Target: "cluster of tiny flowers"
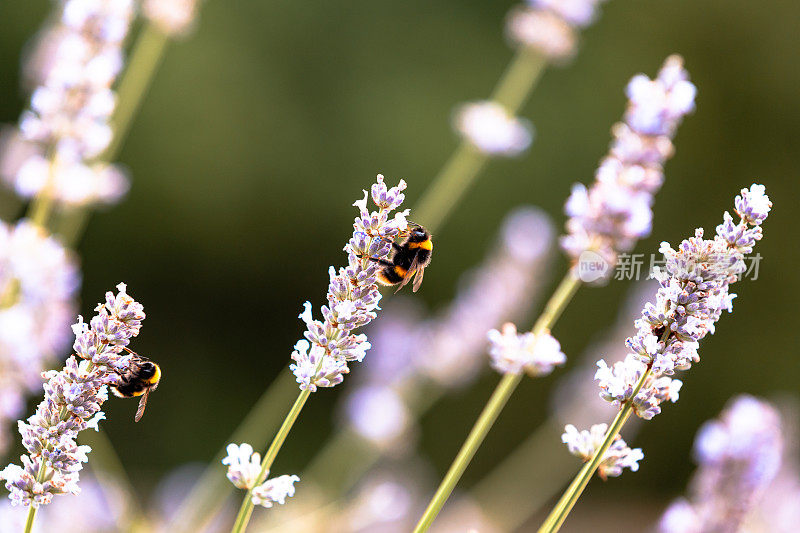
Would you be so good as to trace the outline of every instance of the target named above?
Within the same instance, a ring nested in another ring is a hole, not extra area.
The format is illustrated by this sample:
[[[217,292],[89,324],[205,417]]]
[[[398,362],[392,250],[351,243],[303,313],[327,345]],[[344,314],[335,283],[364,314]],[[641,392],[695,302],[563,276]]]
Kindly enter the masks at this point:
[[[457,109],[454,118],[454,127],[456,131],[479,151],[488,156],[514,156],[520,154],[530,146],[533,136],[533,127],[528,121],[514,117],[501,105],[492,101],[482,101],[463,105]]]
[[[170,37],[181,37],[187,35],[192,30],[196,15],[198,0],[144,0],[142,7],[144,15],[163,32]]]
[[[80,275],[74,256],[56,240],[48,236],[39,228],[23,220],[12,227],[0,222],[0,455],[9,445],[6,427],[12,420],[17,420],[24,412],[27,394],[38,390],[41,385],[41,372],[66,350],[70,343],[69,326],[74,319],[76,294],[80,284]]]
[[[671,504],[660,521],[659,530],[663,533],[700,533],[708,531],[739,531],[749,512],[758,505],[766,489],[776,476],[780,466],[783,446],[780,417],[777,411],[767,403],[749,396],[740,396],[733,400],[717,420],[706,423],[700,430],[695,441],[695,456],[699,467],[691,483],[691,495],[689,499],[680,499]]]
[[[621,475],[624,467],[634,472],[639,468],[638,462],[644,458],[641,448],[631,449],[618,434],[605,454],[597,470],[599,476],[604,479],[608,477],[616,477]],[[578,431],[575,426],[567,424],[561,441],[566,444],[570,453],[580,458],[585,462],[590,461],[604,441],[605,434],[608,428],[607,424],[593,424],[589,430]]]
[[[50,37],[44,40],[52,57],[39,70],[40,85],[32,92],[30,108],[21,115],[18,137],[4,147],[4,159],[19,153],[18,143],[30,143],[34,146],[24,160],[5,163],[4,179],[22,196],[30,197],[45,189],[58,201],[74,205],[115,202],[128,190],[128,181],[121,170],[111,165],[91,162],[111,143],[112,131],[109,121],[115,107],[115,97],[112,87],[123,65],[123,44],[133,16],[134,0],[66,0],[60,7],[60,19],[48,31]]]
[[[414,416],[408,405],[405,392],[414,391],[424,383],[451,388],[471,382],[484,367],[487,330],[500,325],[504,320],[515,319],[528,309],[540,286],[553,243],[555,230],[545,212],[529,207],[522,207],[512,211],[505,219],[497,243],[487,256],[485,262],[465,275],[458,284],[459,289],[452,303],[438,315],[423,320],[417,301],[395,298],[369,332],[372,347],[370,351],[371,363],[360,372],[358,385],[350,390],[344,401],[344,418],[350,428],[377,448],[391,452],[401,451],[413,440]]]
[[[244,443],[237,445],[232,443],[227,446],[227,455],[221,462],[228,467],[227,478],[238,488],[248,490],[252,489],[252,503],[268,508],[272,507],[274,503],[284,504],[287,497],[292,497],[295,492],[294,483],[300,480],[296,475],[285,475],[270,479],[257,485],[261,467],[261,455],[254,451],[251,445]]]
[[[125,284],[119,284],[117,296],[108,291],[105,304],[99,304],[89,326],[81,319],[72,327],[76,337],[73,347],[78,357],[70,356],[62,370],[44,372],[44,399],[27,422],[19,421],[19,429],[23,445],[28,453],[21,457],[22,467],[11,463],[0,473],[13,504],[38,506],[50,503],[54,495],[68,493],[78,494],[79,473],[91,448],[76,443],[79,432],[88,428],[97,429],[99,421],[105,418],[101,408],[108,396],[107,385],[119,384],[119,374],[130,366],[130,355],[121,355],[133,336],[138,335],[144,315],[143,307],[127,294]]]
[[[688,75],[679,56],[668,57],[655,80],[651,80],[642,74],[632,78],[627,87],[628,107],[623,121],[612,128],[613,139],[609,155],[601,162],[596,174],[596,180],[588,190],[583,184],[575,184],[564,209],[569,218],[566,225],[567,233],[561,240],[561,246],[576,264],[579,276],[585,281],[606,280],[614,271],[610,268],[587,280],[580,269],[587,260],[599,257],[609,268],[616,264],[618,253],[630,251],[638,240],[650,234],[652,223],[652,205],[655,194],[663,182],[663,164],[675,152],[671,140],[683,116],[694,109],[695,86],[688,81]]]
[[[500,373],[509,374],[519,374],[524,370],[528,375],[535,377],[547,375],[557,366],[566,363],[566,356],[560,351],[560,343],[548,333],[535,334],[531,332],[519,334],[516,327],[513,323],[505,323],[501,331],[494,329],[490,330],[487,335],[490,343],[489,352],[492,367]]]
[[[553,61],[565,60],[575,53],[579,30],[590,25],[595,20],[597,5],[605,0],[528,0],[526,5],[516,7],[509,13],[506,29],[510,40],[516,45],[532,49]]]
[[[407,210],[390,215],[403,203],[406,184],[402,179],[397,187],[387,188],[382,175],[378,175],[376,183],[371,186],[371,194],[364,190],[364,198],[354,203],[361,213],[354,221],[354,234],[344,249],[348,255],[348,266],[338,270],[330,266],[329,273],[330,279],[327,296],[328,304],[322,306],[323,321],[313,320],[311,303],[306,302],[300,317],[306,324],[305,338],[297,342],[291,357],[295,361],[290,367],[302,389],[314,392],[319,387],[331,387],[341,382],[344,374],[349,373],[348,362],[353,361],[361,362],[371,345],[364,334],[352,334],[353,330],[364,326],[375,318],[381,296],[377,286],[377,273],[381,267],[377,261],[388,257],[392,248],[392,244],[399,235],[407,230]],[[378,211],[369,211],[367,203],[370,196]]]
[[[604,360],[600,360],[595,378],[599,381],[602,398],[618,406],[630,401],[636,414],[645,419],[650,419],[661,411],[660,404],[666,400],[677,401],[681,382],[670,377],[677,370],[686,370],[699,360],[698,349],[699,339],[712,332],[724,309],[731,313],[734,294],[729,293],[729,287],[745,269],[744,255],[751,252],[755,243],[762,238],[761,224],[767,216],[772,205],[765,193],[764,186],[753,184],[750,189],[743,189],[734,202],[740,219],[736,225],[726,211],[723,224],[718,226],[716,236],[711,240],[703,239],[703,229],[696,230],[695,237],[683,241],[677,250],[673,250],[668,243],[662,243],[661,250],[666,260],[664,271],[656,269],[655,276],[660,285],[654,303],[646,303],[641,318],[636,321],[637,334],[625,341],[631,352],[624,361],[609,367]],[[645,373],[646,377],[637,392],[637,386]]]

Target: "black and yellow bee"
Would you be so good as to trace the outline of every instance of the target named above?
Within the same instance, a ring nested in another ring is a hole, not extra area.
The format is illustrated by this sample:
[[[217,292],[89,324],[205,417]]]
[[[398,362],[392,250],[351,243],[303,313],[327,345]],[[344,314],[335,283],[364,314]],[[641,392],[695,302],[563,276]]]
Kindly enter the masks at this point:
[[[417,291],[421,285],[425,269],[430,262],[433,246],[431,235],[425,228],[418,224],[409,223],[408,230],[401,235],[401,241],[392,243],[393,251],[389,261],[372,257],[370,259],[378,263],[384,267],[378,272],[377,278],[379,282],[385,285],[399,285],[397,291],[404,286],[414,277],[413,292]]]
[[[137,423],[142,417],[146,406],[149,393],[157,388],[161,378],[161,369],[156,363],[145,357],[139,355],[125,348],[131,355],[130,367],[126,370],[117,372],[120,378],[120,383],[110,387],[115,396],[126,398],[141,396],[135,417]]]

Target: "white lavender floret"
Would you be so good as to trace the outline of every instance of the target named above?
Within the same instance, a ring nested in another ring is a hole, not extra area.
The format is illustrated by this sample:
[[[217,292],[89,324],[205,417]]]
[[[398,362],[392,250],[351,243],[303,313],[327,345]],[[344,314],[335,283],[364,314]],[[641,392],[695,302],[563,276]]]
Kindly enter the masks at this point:
[[[690,498],[677,500],[667,510],[660,521],[659,528],[662,533],[683,533],[709,531],[739,531],[749,513],[759,502],[778,471],[783,450],[783,442],[780,419],[777,411],[768,403],[743,394],[731,401],[718,419],[708,422],[701,427],[695,440],[694,453],[699,467],[691,482]]]
[[[397,212],[390,218],[392,212],[403,203],[406,184],[402,179],[397,187],[387,188],[382,175],[378,175],[376,183],[372,185],[370,194],[364,190],[364,198],[352,204],[359,209],[360,215],[355,219],[353,236],[344,249],[348,254],[348,266],[337,270],[330,266],[329,273],[330,279],[327,297],[328,304],[321,307],[323,321],[314,320],[310,303],[306,302],[300,318],[306,323],[305,341],[298,341],[291,356],[294,362],[290,367],[302,389],[314,392],[319,387],[331,387],[341,382],[344,374],[349,372],[348,361],[362,361],[370,345],[365,335],[351,333],[354,329],[362,327],[375,318],[380,298],[376,275],[381,266],[373,259],[384,259],[388,257],[392,243],[407,227],[406,215],[408,211]],[[367,203],[370,196],[378,211],[369,211]]]
[[[548,375],[555,367],[566,362],[566,356],[560,351],[560,343],[547,332],[537,335],[531,332],[517,333],[516,326],[512,323],[505,323],[502,328],[502,332],[495,329],[490,330],[487,335],[490,343],[489,351],[492,367],[500,373],[506,373],[518,374],[524,371],[533,377]]]
[[[663,164],[673,153],[671,138],[684,115],[692,110],[695,91],[682,64],[682,58],[673,55],[667,58],[656,79],[650,80],[643,75],[634,76],[628,87],[629,102],[624,124],[618,124],[612,130],[614,137],[609,155],[601,163],[596,173],[596,180],[588,189],[581,184],[575,184],[564,209],[569,218],[566,224],[567,234],[561,241],[562,248],[574,260],[580,276],[581,254],[591,253],[592,260],[598,255],[611,268],[616,263],[618,254],[632,250],[638,240],[650,234],[652,223],[652,207],[654,195],[663,183]],[[614,270],[608,267],[602,275],[582,276],[585,281],[605,281]]]
[[[142,9],[145,16],[157,26],[162,32],[171,37],[182,37],[190,33],[195,22],[198,0],[145,0],[142,5]]]
[[[599,382],[602,398],[619,406],[631,400],[637,416],[649,419],[660,412],[660,404],[666,400],[677,401],[681,382],[669,377],[677,370],[685,370],[698,360],[698,342],[709,333],[713,333],[715,324],[725,310],[731,313],[733,294],[729,294],[729,286],[736,281],[743,270],[744,254],[752,250],[753,244],[761,238],[761,224],[771,205],[762,188],[756,185],[749,190],[743,189],[742,196],[737,198],[737,210],[745,214],[735,226],[729,214],[725,213],[725,222],[717,228],[717,235],[711,240],[703,239],[703,229],[696,230],[694,237],[684,240],[676,251],[663,242],[660,250],[665,254],[665,269],[655,271],[660,285],[655,302],[646,304],[640,319],[636,321],[637,334],[625,342],[632,352],[625,360],[610,367],[602,360],[598,362],[598,370],[595,377]],[[637,383],[647,371],[648,377],[634,398],[633,394]]]
[[[78,482],[79,472],[86,461],[90,447],[77,445],[76,440],[79,432],[88,428],[97,429],[98,422],[105,417],[100,408],[108,397],[107,386],[119,383],[118,371],[125,371],[131,356],[120,354],[131,338],[137,335],[145,316],[141,305],[127,294],[125,284],[117,285],[118,294],[106,293],[106,304],[98,304],[98,313],[91,321],[91,327],[81,320],[72,327],[77,337],[74,346],[77,356],[70,356],[62,370],[44,372],[44,399],[27,422],[19,421],[19,431],[27,454],[21,457],[23,467],[11,464],[0,473],[0,478],[5,479],[12,503],[17,504],[38,506],[50,503],[54,495],[79,492]]]
[[[596,18],[597,5],[604,0],[528,0],[525,6],[515,7],[509,14],[506,26],[507,34],[513,43],[539,52],[552,61],[564,60],[575,54],[578,37],[578,30],[591,24]]]
[[[599,476],[603,479],[620,476],[625,467],[634,472],[639,468],[638,462],[644,458],[641,448],[631,449],[618,434],[615,439],[604,455],[597,471]],[[570,453],[580,458],[585,462],[591,460],[603,441],[608,428],[607,424],[598,424],[591,426],[590,430],[578,431],[574,425],[568,424],[565,428],[565,432],[562,436],[562,440],[567,446]]]
[[[489,156],[514,156],[520,154],[530,146],[533,136],[533,129],[529,122],[512,116],[502,105],[491,101],[483,101],[463,105],[456,111],[454,119],[454,128],[479,151]]]
[[[254,451],[251,445],[244,443],[238,445],[231,443],[226,448],[228,455],[222,459],[222,464],[228,465],[227,478],[238,488],[247,490],[252,489],[252,500],[254,504],[269,508],[275,503],[284,504],[287,497],[293,496],[295,491],[293,483],[300,481],[296,475],[285,475],[270,479],[256,486],[261,470],[261,455]]]

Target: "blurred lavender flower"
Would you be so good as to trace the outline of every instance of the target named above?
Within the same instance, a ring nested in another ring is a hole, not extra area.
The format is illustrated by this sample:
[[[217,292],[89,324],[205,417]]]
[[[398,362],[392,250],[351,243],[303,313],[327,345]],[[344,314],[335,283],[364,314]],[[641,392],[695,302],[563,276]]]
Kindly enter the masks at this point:
[[[126,496],[123,490],[108,479],[104,479],[102,484],[92,475],[84,476],[81,480],[81,494],[79,498],[55,500],[48,508],[48,512],[35,521],[32,533],[46,533],[50,532],[67,533],[104,533],[121,530],[126,507]],[[24,529],[26,513],[22,513],[8,501],[2,501],[0,505],[0,533],[18,533]]]
[[[382,449],[393,448],[407,443],[405,438],[412,419],[410,412],[399,393],[394,390],[389,386],[382,386],[375,384],[357,388],[346,400],[346,413],[350,424],[357,433]]]
[[[623,469],[627,468],[634,472],[639,469],[638,461],[642,460],[644,456],[641,448],[631,449],[618,434],[614,441],[606,452],[597,470],[599,476],[604,479],[621,475]],[[595,453],[601,446],[608,428],[607,424],[593,424],[589,430],[578,431],[574,425],[568,424],[565,428],[565,432],[562,436],[562,440],[567,446],[571,454],[580,458],[585,462],[591,460]]]
[[[362,361],[370,345],[365,334],[352,335],[353,330],[364,326],[376,317],[376,312],[381,297],[376,282],[376,274],[380,268],[379,264],[369,258],[384,259],[388,257],[392,243],[407,227],[406,217],[408,210],[396,213],[390,218],[391,212],[399,207],[404,199],[405,182],[401,179],[398,186],[388,189],[382,175],[377,175],[377,182],[371,187],[371,197],[378,210],[370,212],[366,204],[370,194],[364,191],[364,198],[354,203],[361,215],[355,219],[353,236],[344,249],[348,254],[348,266],[337,271],[333,266],[329,270],[328,305],[322,306],[323,323],[313,319],[310,301],[304,304],[304,310],[300,317],[306,324],[305,340],[298,341],[291,356],[295,363],[290,366],[302,390],[316,391],[317,387],[332,387],[341,382],[344,374],[350,372],[347,363],[351,361]]]
[[[266,508],[272,507],[274,503],[284,504],[286,498],[295,495],[294,483],[299,481],[299,477],[292,475],[285,475],[269,479],[255,487],[261,470],[261,455],[253,450],[252,446],[246,443],[238,445],[232,443],[227,446],[228,455],[222,459],[222,464],[228,465],[227,478],[238,488],[247,490],[252,489],[252,500],[255,505],[260,505]]]
[[[463,385],[472,381],[485,365],[486,332],[501,325],[504,321],[520,319],[535,303],[535,297],[546,279],[554,233],[552,222],[542,211],[528,207],[514,209],[505,219],[498,244],[487,256],[485,263],[475,271],[466,275],[454,300],[440,316],[424,323],[418,334],[425,347],[416,351],[419,356],[415,363],[424,376],[435,381],[438,385],[449,388]]]
[[[642,312],[642,318],[636,321],[637,334],[625,342],[632,352],[624,360],[609,367],[603,359],[599,361],[596,376],[601,389],[601,397],[617,406],[632,400],[635,414],[647,420],[661,412],[660,404],[666,400],[677,401],[681,382],[670,377],[676,370],[685,370],[698,360],[698,343],[706,334],[714,332],[714,326],[724,309],[731,313],[734,294],[729,293],[729,287],[745,269],[743,258],[762,237],[761,222],[767,217],[771,204],[761,185],[754,185],[749,189],[743,189],[735,201],[738,212],[742,213],[739,223],[735,225],[727,211],[713,241],[703,239],[703,229],[697,229],[694,237],[683,241],[676,252],[666,242],[660,246],[666,260],[665,271],[656,270],[655,275],[660,284],[655,303],[647,303]],[[639,391],[634,395],[637,384],[644,373],[649,373]]]
[[[491,358],[493,368],[499,372],[505,374],[510,373],[517,374],[523,371],[533,377],[543,376],[549,374],[555,366],[565,364],[566,356],[561,352],[560,343],[548,333],[543,333],[537,337],[531,332],[518,334],[516,326],[512,323],[505,323],[502,328],[502,332],[495,329],[490,330],[487,335],[490,343],[489,354]]]
[[[80,274],[73,254],[62,247],[60,243],[26,221],[21,221],[12,227],[0,222],[0,455],[8,446],[6,427],[9,421],[18,419],[23,413],[27,394],[38,390],[41,384],[41,372],[66,350],[70,343],[69,328],[75,314],[75,297],[80,284]]]
[[[23,467],[11,463],[0,473],[14,505],[32,505],[36,507],[50,503],[54,495],[68,493],[77,494],[80,490],[78,486],[79,472],[88,458],[89,447],[77,445],[76,440],[79,432],[89,428],[98,429],[98,422],[106,417],[100,408],[108,397],[107,386],[120,383],[119,372],[124,372],[130,364],[131,355],[120,355],[133,337],[138,335],[144,315],[143,307],[127,294],[125,284],[117,285],[119,294],[106,293],[106,303],[97,305],[97,313],[88,325],[81,318],[73,327],[76,338],[73,348],[81,360],[71,355],[61,371],[43,372],[45,397],[27,422],[19,422],[19,431],[28,454],[21,457]]]
[[[185,36],[191,32],[195,22],[198,0],[144,0],[142,4],[142,9],[145,16],[153,23],[165,34],[173,38]]]
[[[514,117],[500,104],[490,101],[482,101],[462,105],[455,113],[454,122],[454,127],[459,134],[467,140],[478,150],[488,156],[514,156],[520,154],[530,146],[533,136],[533,129],[528,121]]]
[[[553,61],[565,60],[575,53],[579,29],[589,25],[596,19],[596,6],[604,0],[528,0],[527,5],[514,8],[509,14],[506,28],[508,37],[514,44],[535,50]]]
[[[74,205],[115,202],[127,191],[128,181],[120,169],[103,163],[86,163],[101,154],[111,141],[112,131],[109,122],[115,106],[115,97],[111,88],[123,66],[123,43],[133,16],[133,0],[66,0],[60,8],[60,20],[39,40],[52,57],[47,61],[39,61],[36,77],[40,79],[40,85],[32,92],[30,109],[22,113],[19,126],[21,140],[37,144],[37,149],[23,163],[0,165],[7,168],[18,167],[15,174],[4,173],[4,178],[21,196],[30,197],[45,189],[58,201]]]
[[[663,182],[663,164],[673,153],[672,137],[683,116],[694,109],[695,88],[689,81],[680,56],[675,55],[668,57],[655,80],[650,80],[643,75],[635,76],[628,85],[627,92],[629,100],[624,123],[618,124],[612,130],[614,137],[609,155],[601,163],[596,173],[596,182],[588,189],[582,184],[575,184],[565,207],[566,214],[570,217],[566,225],[568,235],[561,238],[561,246],[576,264],[577,273],[584,282],[604,281],[612,274],[618,253],[631,251],[638,239],[648,236],[651,230],[653,197]],[[597,260],[606,263],[606,270],[583,270]]]
[[[740,532],[747,515],[759,502],[778,471],[783,447],[780,418],[777,411],[768,403],[743,394],[728,404],[719,419],[706,423],[699,431],[695,441],[695,457],[699,467],[692,480],[690,499],[679,499],[668,508],[660,521],[659,530],[664,533]]]

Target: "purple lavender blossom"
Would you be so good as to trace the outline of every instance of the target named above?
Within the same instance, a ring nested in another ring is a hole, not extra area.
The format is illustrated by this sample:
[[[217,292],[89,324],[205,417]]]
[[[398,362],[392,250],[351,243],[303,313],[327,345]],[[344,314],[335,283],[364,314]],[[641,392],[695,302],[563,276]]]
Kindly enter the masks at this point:
[[[578,38],[578,30],[589,25],[595,20],[597,4],[605,0],[527,0],[526,5],[514,8],[509,14],[506,28],[509,39],[516,45],[537,51],[552,61],[562,61],[574,55]]]
[[[668,56],[655,81],[638,74],[628,84],[627,93],[629,100],[624,123],[616,125],[612,130],[614,137],[609,155],[601,163],[597,171],[595,183],[588,189],[582,184],[575,184],[565,207],[566,214],[570,217],[566,224],[567,235],[561,238],[561,246],[576,264],[577,273],[584,282],[605,281],[611,274],[619,253],[630,251],[638,240],[649,235],[651,230],[653,197],[663,182],[663,164],[673,153],[672,137],[683,116],[694,109],[695,88],[689,81],[680,56]],[[609,267],[602,271],[584,271],[583,267],[596,261],[604,262]]]
[[[743,394],[731,401],[717,420],[707,422],[699,431],[695,441],[694,453],[699,467],[692,480],[689,498],[676,500],[666,511],[659,524],[659,530],[663,533],[739,532],[748,514],[760,501],[779,469],[783,447],[780,417],[775,409],[768,403]]]
[[[110,119],[115,107],[115,97],[112,88],[123,65],[123,46],[133,15],[134,2],[130,0],[67,0],[61,4],[59,21],[46,31],[51,35],[42,39],[53,57],[36,70],[39,83],[31,97],[30,108],[21,115],[19,127],[20,138],[34,148],[23,163],[11,165],[18,170],[14,173],[4,173],[4,178],[22,196],[31,197],[45,189],[58,201],[73,205],[115,202],[128,190],[128,181],[121,169],[105,163],[89,163],[106,149],[112,138]],[[14,155],[7,145],[3,159]]]
[[[54,495],[69,493],[77,494],[80,490],[78,486],[79,472],[88,458],[89,447],[76,445],[78,432],[88,428],[98,429],[98,422],[106,417],[100,408],[108,397],[107,386],[119,383],[118,371],[124,371],[130,361],[131,355],[121,355],[132,337],[138,335],[144,315],[143,307],[127,294],[125,284],[119,283],[118,294],[106,293],[106,303],[97,305],[97,313],[88,325],[81,318],[73,327],[76,337],[74,348],[78,357],[70,355],[63,370],[43,372],[45,397],[27,422],[19,421],[19,429],[23,445],[28,453],[21,457],[22,467],[11,463],[0,473],[13,504],[38,507],[50,503]]]
[[[490,101],[467,103],[457,109],[453,122],[454,127],[459,134],[468,141],[479,151],[488,156],[516,156],[525,151],[531,144],[533,137],[533,127],[528,121],[514,117],[500,104]]]
[[[406,217],[408,210],[396,213],[390,218],[391,213],[401,205],[404,199],[405,183],[402,179],[397,187],[387,188],[382,175],[377,175],[377,182],[371,187],[371,198],[378,210],[369,212],[367,204],[370,194],[364,191],[364,198],[352,204],[359,209],[360,215],[355,219],[353,236],[344,249],[348,254],[348,265],[337,272],[333,266],[329,270],[330,279],[327,298],[329,304],[322,306],[323,321],[313,320],[311,303],[306,302],[300,318],[306,323],[305,339],[297,342],[291,357],[295,362],[290,366],[302,390],[316,391],[317,387],[332,387],[341,382],[344,374],[349,373],[348,361],[362,361],[370,345],[364,334],[353,335],[352,331],[365,325],[375,318],[381,296],[378,289],[376,275],[380,267],[373,259],[386,259],[391,251],[391,244],[407,227]]]
[[[625,360],[610,367],[602,359],[598,363],[598,370],[595,377],[599,382],[602,398],[618,406],[631,400],[636,415],[649,420],[661,411],[660,404],[667,400],[677,401],[681,382],[670,377],[677,370],[686,370],[699,360],[698,347],[700,339],[712,332],[723,310],[732,311],[733,294],[729,293],[729,287],[744,271],[744,254],[751,252],[756,241],[762,238],[761,222],[765,219],[772,205],[762,186],[754,184],[750,189],[743,189],[734,202],[741,219],[736,225],[727,211],[713,241],[703,239],[703,229],[697,229],[694,237],[683,241],[677,250],[673,250],[668,243],[662,243],[661,249],[666,259],[665,270],[656,269],[654,274],[660,285],[655,302],[646,304],[642,312],[642,317],[635,322],[637,334],[627,340],[626,344],[632,351]],[[649,373],[642,387],[634,397],[635,387],[644,373]]]
[[[69,327],[76,313],[75,297],[80,284],[80,276],[75,257],[56,240],[48,236],[39,228],[23,220],[12,227],[0,222],[0,429],[0,454],[7,448],[7,433],[5,429],[10,421],[18,419],[24,412],[27,395],[38,390],[41,385],[41,372],[66,350],[70,343]]]

